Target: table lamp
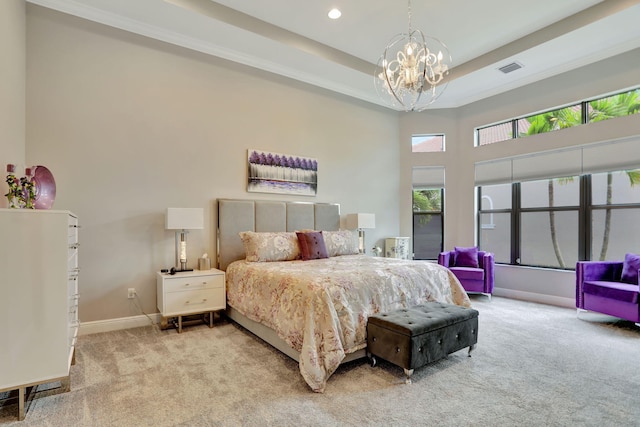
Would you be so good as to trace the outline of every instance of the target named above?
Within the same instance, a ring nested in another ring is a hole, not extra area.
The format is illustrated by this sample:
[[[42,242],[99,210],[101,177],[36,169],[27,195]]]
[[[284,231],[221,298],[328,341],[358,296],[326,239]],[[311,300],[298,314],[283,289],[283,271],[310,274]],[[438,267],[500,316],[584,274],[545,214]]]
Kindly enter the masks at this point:
[[[364,229],[375,229],[375,214],[367,213],[356,213],[354,214],[348,214],[346,220],[346,225],[347,229],[357,229],[359,234],[359,251],[361,254],[365,253],[365,238]]]
[[[187,251],[186,247],[188,230],[193,229],[203,229],[204,223],[203,208],[167,208],[166,217],[166,229],[171,230],[176,230],[175,236],[176,248],[176,252],[175,271],[193,271],[187,268]]]

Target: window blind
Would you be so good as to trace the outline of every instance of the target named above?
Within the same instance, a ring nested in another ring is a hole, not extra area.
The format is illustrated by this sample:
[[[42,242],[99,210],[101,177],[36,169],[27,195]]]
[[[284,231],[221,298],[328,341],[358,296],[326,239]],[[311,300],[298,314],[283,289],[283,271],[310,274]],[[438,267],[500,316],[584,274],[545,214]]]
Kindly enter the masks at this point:
[[[587,173],[635,169],[640,168],[640,136],[578,147],[559,150],[475,163],[475,185],[486,185],[579,175]]]
[[[583,148],[583,173],[592,173],[636,169],[640,169],[640,136],[615,141],[608,143],[600,144],[589,146]]]
[[[445,177],[445,169],[441,166],[436,167],[414,167],[412,170],[412,182],[413,188],[440,188],[444,187]]]

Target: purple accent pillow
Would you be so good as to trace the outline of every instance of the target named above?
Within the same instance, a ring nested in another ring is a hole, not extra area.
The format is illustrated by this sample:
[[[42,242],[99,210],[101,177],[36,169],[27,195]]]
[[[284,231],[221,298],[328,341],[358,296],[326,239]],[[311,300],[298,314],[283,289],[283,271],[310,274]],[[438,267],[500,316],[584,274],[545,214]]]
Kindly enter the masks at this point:
[[[478,259],[478,247],[454,247],[454,266],[459,267],[464,267],[479,268]]]
[[[640,255],[629,253],[627,253],[624,260],[621,281],[626,283],[638,285],[638,270],[640,270]]]
[[[296,232],[301,251],[303,261],[325,258],[328,258],[328,255],[324,239],[320,231],[316,231],[312,232]]]

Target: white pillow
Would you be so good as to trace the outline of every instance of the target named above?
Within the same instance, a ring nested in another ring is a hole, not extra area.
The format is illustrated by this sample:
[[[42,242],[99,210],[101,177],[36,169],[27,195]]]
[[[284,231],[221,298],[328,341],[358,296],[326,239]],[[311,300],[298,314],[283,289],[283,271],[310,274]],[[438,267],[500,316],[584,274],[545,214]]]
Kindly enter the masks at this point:
[[[254,232],[248,231],[239,233],[245,249],[246,260],[252,262],[286,261],[300,259],[301,254],[297,236],[295,232]]]
[[[341,230],[337,231],[322,231],[327,252],[330,257],[344,255],[351,255],[359,253],[358,237],[355,231],[347,230]]]

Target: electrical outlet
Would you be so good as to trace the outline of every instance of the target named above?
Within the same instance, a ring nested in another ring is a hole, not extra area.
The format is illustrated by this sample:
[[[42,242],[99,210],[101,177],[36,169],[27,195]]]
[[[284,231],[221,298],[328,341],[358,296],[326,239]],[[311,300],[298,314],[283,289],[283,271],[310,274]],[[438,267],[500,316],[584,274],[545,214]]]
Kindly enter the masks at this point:
[[[135,288],[128,288],[128,299],[132,299],[135,298],[136,294],[136,292]]]

